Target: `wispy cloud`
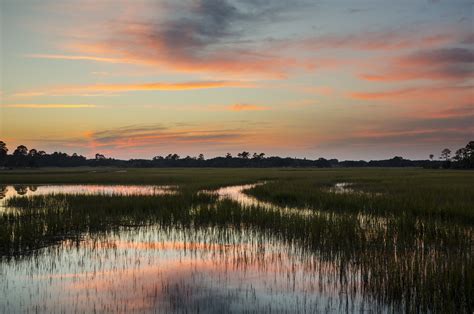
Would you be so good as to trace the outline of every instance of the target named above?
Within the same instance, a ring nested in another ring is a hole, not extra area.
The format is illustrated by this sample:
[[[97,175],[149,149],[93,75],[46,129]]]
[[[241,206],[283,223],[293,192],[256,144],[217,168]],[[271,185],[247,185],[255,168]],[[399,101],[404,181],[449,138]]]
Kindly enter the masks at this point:
[[[354,99],[360,100],[381,101],[391,101],[398,102],[402,100],[408,100],[420,102],[428,102],[432,101],[449,103],[449,100],[456,100],[456,102],[467,103],[472,102],[472,85],[438,85],[436,86],[423,86],[404,88],[400,88],[382,91],[366,92],[353,92],[349,93],[349,96]]]
[[[250,88],[256,86],[252,83],[239,81],[195,81],[191,82],[180,82],[176,83],[158,82],[145,83],[127,84],[103,84],[81,85],[58,86],[39,91],[29,91],[16,93],[14,96],[30,96],[53,95],[98,95],[96,93],[115,93],[139,91],[179,91],[205,89],[224,88]]]
[[[38,53],[27,55],[33,58],[76,60],[110,63],[123,63],[147,65],[179,72],[192,72],[212,74],[225,74],[229,76],[250,76],[281,77],[294,68],[309,68],[314,63],[287,56],[270,49],[265,45],[265,41],[254,37],[255,31],[270,22],[281,21],[284,15],[304,6],[302,1],[297,1],[290,4],[285,1],[224,1],[200,0],[191,2],[162,2],[152,4],[150,10],[156,10],[161,13],[154,18],[140,19],[129,17],[109,22],[114,25],[107,28],[109,32],[99,37],[89,36],[78,38],[71,35],[71,41],[63,46],[69,53]]]
[[[442,115],[435,117],[415,117],[381,123],[373,123],[368,126],[359,126],[354,128],[350,133],[339,139],[332,139],[328,146],[337,146],[343,144],[353,146],[366,145],[390,145],[394,144],[409,145],[422,145],[426,143],[440,143],[445,146],[448,143],[462,143],[471,138],[474,133],[474,127],[471,122],[474,118],[474,114],[472,111],[464,114]]]
[[[26,57],[33,58],[46,59],[69,60],[83,60],[100,62],[113,63],[139,63],[139,60],[132,60],[124,58],[112,58],[96,56],[84,55],[74,55],[54,54],[27,54]]]
[[[362,50],[375,51],[379,50],[386,51],[392,51],[417,48],[427,48],[448,43],[456,39],[456,36],[449,33],[440,33],[428,34],[421,32],[414,33],[413,31],[403,30],[381,30],[379,31],[366,31],[350,34],[331,34],[322,36],[307,38],[293,43],[310,50],[333,49],[339,49]]]
[[[227,129],[213,128],[205,129],[194,127],[182,127],[178,126],[170,127],[158,124],[152,124],[150,125],[135,125],[96,131],[92,131],[84,132],[83,138],[77,140],[93,149],[106,148],[106,149],[135,148],[147,148],[152,149],[158,146],[173,146],[186,144],[200,145],[204,144],[209,145],[226,144],[231,142],[242,141],[246,136],[246,132],[238,129]]]
[[[419,80],[465,80],[471,78],[473,73],[474,51],[466,48],[442,48],[444,49],[421,50],[399,57],[392,58],[389,62],[389,66],[381,68],[375,73],[367,73],[360,75],[360,78],[371,81],[396,81]]]
[[[2,104],[0,107],[9,108],[14,108],[35,109],[71,109],[90,108],[95,108],[98,106],[91,104]]]
[[[233,111],[259,111],[270,110],[270,108],[266,106],[255,105],[251,104],[233,104],[228,107],[228,110]]]

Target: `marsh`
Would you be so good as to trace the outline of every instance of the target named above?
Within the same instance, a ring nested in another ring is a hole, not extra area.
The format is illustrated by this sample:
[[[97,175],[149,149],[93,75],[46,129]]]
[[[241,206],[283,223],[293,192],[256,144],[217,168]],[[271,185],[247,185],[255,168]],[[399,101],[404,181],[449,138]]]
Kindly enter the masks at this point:
[[[387,312],[397,311],[418,312],[469,312],[473,305],[473,190],[474,174],[470,172],[384,169],[348,169],[338,170],[290,169],[175,169],[148,170],[132,169],[120,173],[115,169],[100,169],[92,174],[88,168],[72,172],[45,170],[10,172],[2,177],[0,271],[2,278],[0,289],[6,297],[0,304],[1,312],[41,311],[46,312],[190,312],[357,312],[364,311]]]

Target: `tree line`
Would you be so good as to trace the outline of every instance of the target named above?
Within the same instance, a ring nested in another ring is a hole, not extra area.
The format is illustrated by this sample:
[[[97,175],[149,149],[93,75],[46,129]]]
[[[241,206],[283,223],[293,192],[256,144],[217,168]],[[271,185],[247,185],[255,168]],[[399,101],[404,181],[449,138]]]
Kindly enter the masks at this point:
[[[322,158],[314,159],[282,157],[274,156],[268,157],[263,153],[252,153],[244,151],[234,156],[228,153],[224,156],[206,159],[202,153],[195,157],[187,156],[183,158],[174,152],[164,156],[156,156],[151,159],[136,159],[124,160],[109,158],[102,154],[97,153],[94,158],[89,159],[75,153],[71,155],[61,152],[54,152],[49,154],[42,150],[30,149],[23,145],[18,146],[10,155],[5,142],[0,141],[0,168],[23,168],[28,167],[32,168],[39,167],[74,167],[87,166],[96,167],[100,166],[123,167],[238,167],[316,167],[320,168],[343,167],[412,167],[439,168],[474,169],[474,141],[470,141],[466,146],[456,150],[453,156],[449,148],[443,149],[437,160],[433,154],[429,154],[429,159],[423,160],[411,160],[396,156],[390,159],[365,161],[361,160],[350,160],[340,161],[336,159],[328,159]]]

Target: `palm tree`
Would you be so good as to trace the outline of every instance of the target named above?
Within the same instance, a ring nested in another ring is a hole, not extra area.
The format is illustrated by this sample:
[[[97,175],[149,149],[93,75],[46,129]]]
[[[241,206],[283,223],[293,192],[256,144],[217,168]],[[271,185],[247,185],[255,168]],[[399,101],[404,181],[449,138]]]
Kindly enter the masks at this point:
[[[240,158],[244,159],[248,159],[250,155],[250,153],[246,151],[244,151],[240,153],[239,152],[237,156]]]

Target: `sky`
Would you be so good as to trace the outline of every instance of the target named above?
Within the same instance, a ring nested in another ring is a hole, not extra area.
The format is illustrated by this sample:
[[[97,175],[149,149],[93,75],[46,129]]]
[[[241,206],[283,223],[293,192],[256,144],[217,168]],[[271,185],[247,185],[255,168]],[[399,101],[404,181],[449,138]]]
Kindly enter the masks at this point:
[[[194,156],[203,153],[206,158],[244,151],[291,157],[354,159],[382,159],[397,156],[426,160],[429,154],[439,155],[444,147],[454,150],[474,139],[473,65],[474,59],[473,1],[453,0],[350,1],[224,0],[168,1],[96,1],[0,0],[0,140],[6,142],[11,152],[20,144],[46,151],[74,152],[90,157],[98,153],[117,158],[145,158],[172,153]]]

